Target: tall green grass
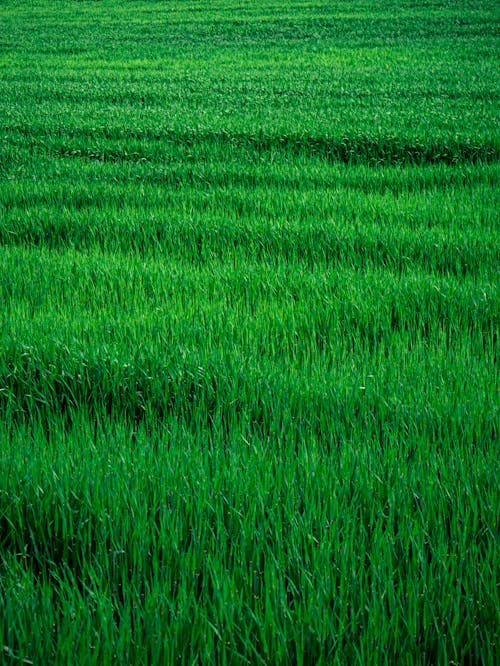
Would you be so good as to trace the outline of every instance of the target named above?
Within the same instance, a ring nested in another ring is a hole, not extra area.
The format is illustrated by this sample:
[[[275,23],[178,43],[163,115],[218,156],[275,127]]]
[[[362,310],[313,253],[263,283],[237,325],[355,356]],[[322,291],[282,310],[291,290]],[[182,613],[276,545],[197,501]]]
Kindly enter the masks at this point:
[[[495,664],[498,658],[499,596],[498,330],[500,321],[498,8],[494,2],[326,2],[121,2],[38,1],[25,5],[8,0],[0,5],[0,660],[7,664]]]

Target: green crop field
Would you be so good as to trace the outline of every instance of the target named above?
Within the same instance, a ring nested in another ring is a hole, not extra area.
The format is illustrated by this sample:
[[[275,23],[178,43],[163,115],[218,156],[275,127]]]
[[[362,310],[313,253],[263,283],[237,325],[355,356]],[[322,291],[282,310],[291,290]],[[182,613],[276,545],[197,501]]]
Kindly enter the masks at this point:
[[[495,0],[169,0],[0,0],[0,664],[11,665],[254,665],[282,666],[417,664],[496,666],[500,653],[500,483],[498,335],[500,314],[500,7]]]

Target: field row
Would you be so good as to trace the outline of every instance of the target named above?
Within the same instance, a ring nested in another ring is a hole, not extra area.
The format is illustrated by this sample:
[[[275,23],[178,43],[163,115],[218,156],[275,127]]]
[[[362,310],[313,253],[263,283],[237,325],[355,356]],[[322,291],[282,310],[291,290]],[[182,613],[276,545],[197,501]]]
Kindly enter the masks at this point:
[[[386,270],[305,270],[304,265],[287,262],[270,267],[265,264],[215,262],[203,266],[164,260],[143,262],[140,258],[11,248],[3,251],[0,295],[5,305],[1,332],[3,349],[0,362],[2,412],[15,423],[40,417],[45,421],[73,420],[77,411],[154,424],[179,420],[200,434],[219,427],[229,436],[244,429],[293,440],[314,432],[326,442],[358,437],[427,439],[478,442],[496,438],[498,413],[496,361],[500,315],[497,283],[418,274],[392,275]]]

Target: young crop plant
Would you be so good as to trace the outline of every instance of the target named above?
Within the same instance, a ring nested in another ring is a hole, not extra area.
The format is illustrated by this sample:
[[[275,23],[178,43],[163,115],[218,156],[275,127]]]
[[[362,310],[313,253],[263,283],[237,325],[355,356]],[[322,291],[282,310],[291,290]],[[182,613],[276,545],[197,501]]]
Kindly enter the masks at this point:
[[[412,2],[222,0],[17,2],[4,0],[0,5],[0,664],[105,665],[426,665],[495,666],[499,651],[499,418],[498,331],[500,324],[499,178],[500,174],[498,6],[493,0]]]

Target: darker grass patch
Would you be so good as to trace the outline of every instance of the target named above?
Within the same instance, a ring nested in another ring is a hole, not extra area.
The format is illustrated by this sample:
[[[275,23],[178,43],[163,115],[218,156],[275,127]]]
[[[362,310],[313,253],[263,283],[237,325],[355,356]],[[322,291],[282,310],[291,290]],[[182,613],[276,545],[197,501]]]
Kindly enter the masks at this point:
[[[43,147],[43,152],[61,157],[68,157],[105,162],[136,162],[145,161],[160,162],[172,155],[180,159],[188,149],[191,155],[208,156],[221,152],[227,154],[241,152],[243,157],[265,158],[280,154],[291,157],[317,157],[331,163],[382,165],[424,165],[445,164],[449,165],[491,163],[500,161],[500,146],[497,141],[488,142],[463,139],[424,141],[412,140],[404,136],[357,134],[334,137],[293,134],[274,134],[261,131],[253,133],[228,130],[212,131],[164,129],[154,130],[123,130],[117,127],[93,129],[28,127],[24,126],[7,127],[8,133],[21,135],[24,145],[30,144],[37,150]]]

